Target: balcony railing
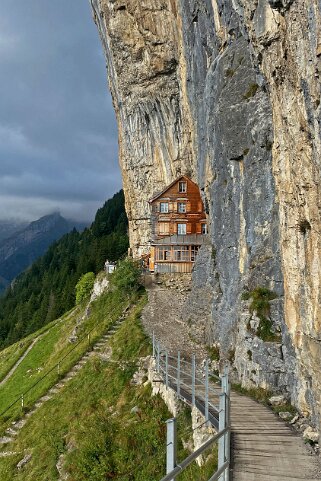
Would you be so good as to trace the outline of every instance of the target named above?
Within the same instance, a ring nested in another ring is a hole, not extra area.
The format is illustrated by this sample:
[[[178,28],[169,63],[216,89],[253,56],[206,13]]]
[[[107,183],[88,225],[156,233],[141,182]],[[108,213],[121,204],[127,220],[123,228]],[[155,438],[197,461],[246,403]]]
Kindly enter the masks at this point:
[[[210,243],[209,234],[188,234],[186,235],[173,235],[167,236],[153,235],[151,241],[152,245],[202,245]]]
[[[152,206],[151,210],[152,214],[158,214],[162,215],[173,214],[180,214],[178,215],[187,214],[191,214],[198,215],[202,214],[203,210],[202,209],[194,210],[192,211],[190,206],[188,205],[187,204],[185,211],[181,210],[178,209],[180,208],[173,207],[169,207],[167,211],[161,210],[159,206]]]

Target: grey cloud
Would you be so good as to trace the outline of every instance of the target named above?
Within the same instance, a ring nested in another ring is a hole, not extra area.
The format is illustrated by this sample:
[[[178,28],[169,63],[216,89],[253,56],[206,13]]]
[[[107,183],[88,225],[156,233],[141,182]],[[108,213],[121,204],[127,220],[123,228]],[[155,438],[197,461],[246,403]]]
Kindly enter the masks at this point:
[[[0,217],[15,217],[18,211],[20,217],[31,219],[46,213],[45,209],[60,209],[64,215],[75,216],[89,220],[99,206],[121,186],[117,155],[117,136],[115,120],[110,97],[107,92],[106,83],[105,65],[98,37],[87,0],[14,0],[2,0],[0,10],[0,192],[1,199]]]

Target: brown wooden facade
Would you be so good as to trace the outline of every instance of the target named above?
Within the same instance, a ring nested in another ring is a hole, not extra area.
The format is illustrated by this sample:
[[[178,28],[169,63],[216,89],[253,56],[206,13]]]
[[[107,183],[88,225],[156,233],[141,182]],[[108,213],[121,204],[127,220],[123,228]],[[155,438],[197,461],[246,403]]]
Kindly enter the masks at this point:
[[[151,252],[149,265],[151,271],[166,272],[191,272],[199,246],[203,243],[207,233],[207,222],[203,204],[201,197],[199,187],[192,180],[185,176],[181,176],[160,193],[150,200],[152,224],[152,235]]]

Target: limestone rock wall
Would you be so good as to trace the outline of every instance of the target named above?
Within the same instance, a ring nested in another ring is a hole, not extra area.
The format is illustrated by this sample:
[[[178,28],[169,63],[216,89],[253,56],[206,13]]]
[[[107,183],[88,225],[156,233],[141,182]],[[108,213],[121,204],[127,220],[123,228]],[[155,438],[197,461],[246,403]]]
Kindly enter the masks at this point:
[[[147,249],[150,236],[150,216],[148,199],[181,174],[187,174],[200,185],[208,216],[212,246],[212,255],[202,255],[194,274],[195,288],[209,292],[203,299],[208,311],[205,329],[208,341],[219,340],[223,355],[232,350],[239,354],[234,366],[242,383],[273,384],[276,390],[286,391],[297,406],[311,414],[317,424],[321,409],[321,380],[320,369],[321,349],[319,284],[320,280],[320,130],[319,126],[320,98],[319,70],[321,61],[320,6],[314,0],[90,0],[106,54],[109,82],[119,127],[120,160],[130,226],[130,242],[135,256]],[[242,292],[264,285],[277,294],[279,309],[271,309],[273,322],[280,324],[282,333],[280,363],[275,361],[276,345],[257,342],[257,356],[250,361],[244,350],[248,338],[243,319],[249,314],[241,299]],[[261,367],[259,379],[254,377],[253,361]],[[272,376],[277,364],[280,375]],[[190,298],[191,313],[196,301]]]

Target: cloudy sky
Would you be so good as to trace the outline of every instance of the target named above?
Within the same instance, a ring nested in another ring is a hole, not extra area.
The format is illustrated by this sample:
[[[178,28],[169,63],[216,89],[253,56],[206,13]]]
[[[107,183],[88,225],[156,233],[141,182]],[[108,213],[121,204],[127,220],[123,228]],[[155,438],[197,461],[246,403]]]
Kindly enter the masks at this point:
[[[117,155],[117,134],[114,114],[107,86],[105,63],[97,31],[92,18],[88,0],[1,0],[0,5],[0,219],[17,218],[32,220],[59,209],[63,215],[81,220],[91,220],[97,208],[121,186]]]

